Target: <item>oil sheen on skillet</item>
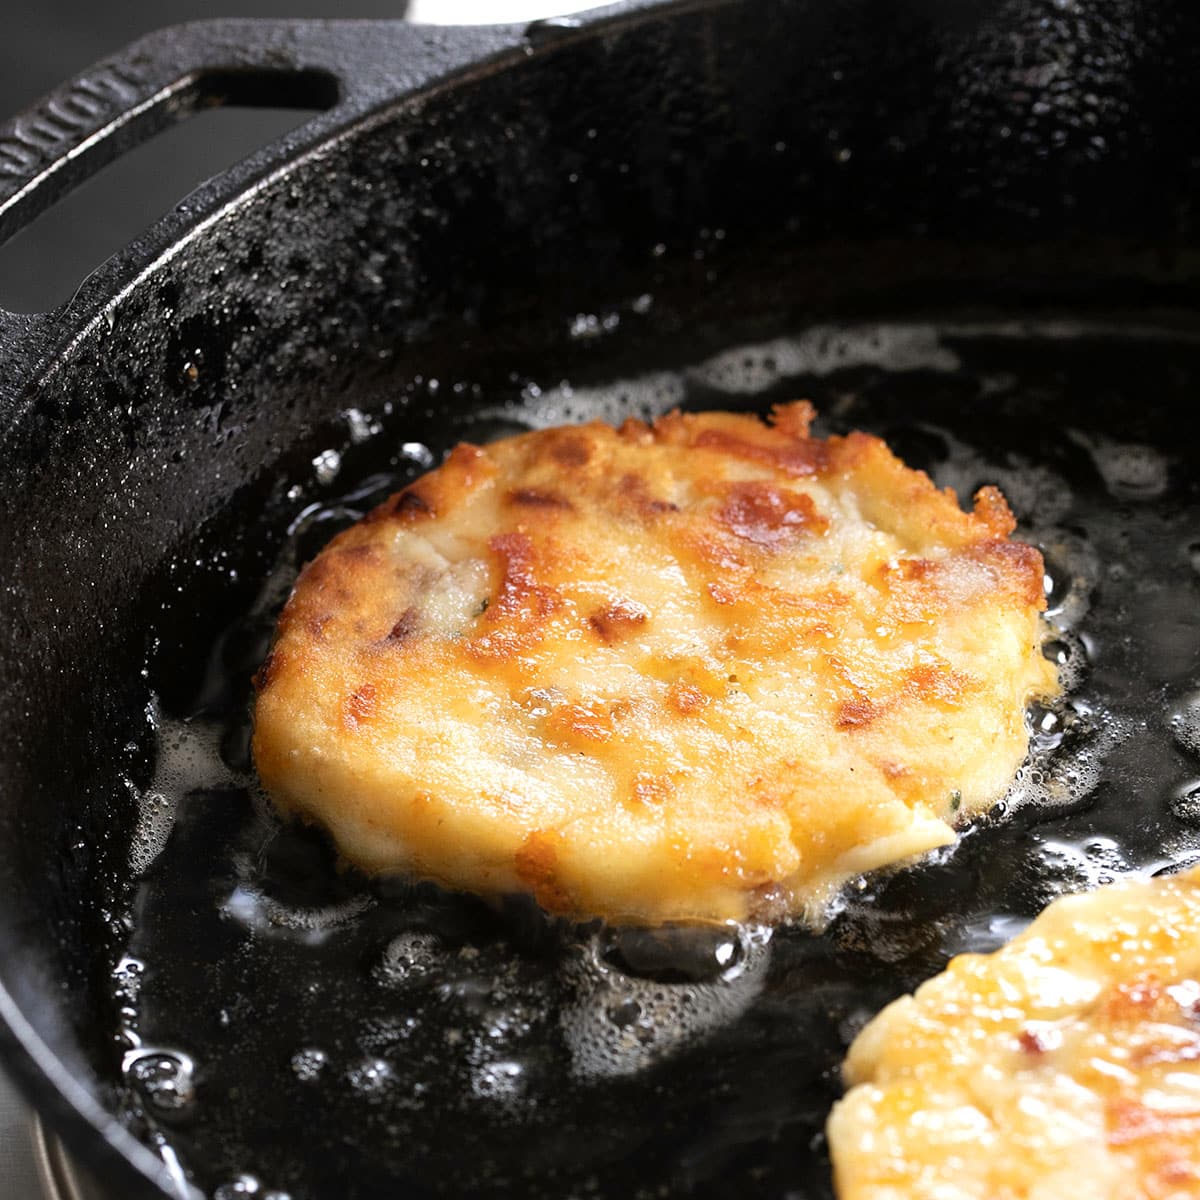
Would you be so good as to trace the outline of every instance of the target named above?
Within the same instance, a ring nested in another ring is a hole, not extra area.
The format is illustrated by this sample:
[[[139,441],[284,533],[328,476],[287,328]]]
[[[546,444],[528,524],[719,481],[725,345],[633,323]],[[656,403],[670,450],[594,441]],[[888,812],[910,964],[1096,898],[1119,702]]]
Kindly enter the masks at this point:
[[[142,871],[127,949],[113,976],[113,1030],[122,1072],[116,1076],[129,1126],[208,1195],[310,1198],[460,1194],[506,1196],[830,1196],[829,1167],[821,1133],[846,1045],[869,1016],[962,951],[997,947],[1058,894],[1200,858],[1200,483],[1178,436],[1177,415],[1200,383],[1200,333],[1089,321],[882,324],[798,331],[758,327],[740,343],[664,370],[628,360],[564,383],[557,363],[541,378],[426,378],[360,397],[328,431],[328,448],[279,481],[292,515],[286,535],[264,530],[260,601],[230,618],[189,695],[164,685],[173,672],[165,651],[150,659],[146,732],[158,765],[130,784],[142,807],[135,865]],[[853,884],[833,908],[825,932],[755,927],[619,931],[549,922],[523,902],[498,910],[473,899],[342,873],[320,835],[277,824],[249,774],[249,682],[296,569],[333,534],[464,438],[479,441],[543,424],[708,407],[759,410],[802,394],[818,404],[820,434],[864,427],[966,499],[981,484],[998,483],[1046,560],[1052,644],[1068,689],[1056,707],[1031,713],[1034,753],[1000,812],[927,862]],[[576,332],[595,339],[618,314],[594,314]],[[446,391],[470,398],[470,413],[440,403]]]

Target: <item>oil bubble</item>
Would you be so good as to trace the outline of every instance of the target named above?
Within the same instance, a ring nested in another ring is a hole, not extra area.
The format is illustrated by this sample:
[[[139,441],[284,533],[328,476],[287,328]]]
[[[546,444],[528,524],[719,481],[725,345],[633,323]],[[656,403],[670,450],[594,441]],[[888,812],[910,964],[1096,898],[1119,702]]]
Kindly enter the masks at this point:
[[[681,405],[686,397],[686,386],[682,376],[673,372],[656,372],[634,379],[619,379],[601,387],[589,388],[560,383],[556,387],[531,391],[527,384],[518,406],[484,408],[477,414],[480,420],[515,423],[518,429],[531,430],[596,418],[617,426],[630,417],[651,420]]]
[[[1059,632],[1074,628],[1089,611],[1093,592],[1100,577],[1100,559],[1089,540],[1065,531],[1053,529],[1042,531],[1037,539],[1038,547],[1042,552],[1046,576],[1048,581],[1046,619]]]
[[[765,926],[738,926],[736,962],[722,975],[697,983],[681,983],[629,974],[606,959],[605,952],[611,948],[600,936],[593,939],[563,968],[563,980],[573,997],[561,1012],[560,1023],[571,1058],[572,1073],[583,1078],[610,1078],[631,1075],[703,1039],[742,1014],[763,988],[770,959],[771,929]],[[654,952],[654,972],[678,977],[678,971],[662,972],[658,951]]]
[[[1120,877],[1130,873],[1135,869],[1118,842],[1106,837],[1094,836],[1076,841],[1054,840],[1044,842],[1038,851],[1049,877],[1061,881],[1064,892],[1088,890],[1115,882]]]
[[[1065,694],[1077,692],[1083,683],[1091,664],[1085,643],[1079,635],[1066,629],[1059,629],[1054,637],[1043,643],[1042,654],[1057,667],[1059,685]]]
[[[1063,812],[1075,809],[1085,802],[1100,782],[1103,766],[1110,753],[1131,734],[1131,724],[1115,713],[1091,710],[1081,703],[1070,703],[1057,710],[1059,720],[1039,738],[1036,729],[1031,734],[1031,753],[1017,773],[1002,803],[1009,812],[1029,804],[1048,812]]]
[[[1088,450],[1098,473],[1110,494],[1116,499],[1143,500],[1155,499],[1166,491],[1169,481],[1169,469],[1167,459],[1160,451],[1148,445],[1118,442],[1102,435],[1091,435],[1078,431],[1071,431],[1070,435],[1075,442]]]
[[[1184,700],[1170,717],[1171,730],[1178,744],[1192,754],[1200,755],[1200,694],[1194,694]]]
[[[377,1055],[393,1052],[398,1046],[411,1039],[420,1027],[420,1020],[414,1015],[409,1013],[402,1016],[370,1019],[364,1022],[359,1032],[359,1043],[364,1052]]]
[[[351,442],[356,445],[361,444],[382,431],[382,426],[378,421],[356,408],[349,408],[344,414],[348,427]]]
[[[141,986],[146,965],[141,960],[130,955],[126,954],[119,960],[113,970],[112,977],[116,990],[119,995],[132,1001],[137,999]]]
[[[511,1042],[527,1036],[532,1031],[533,1021],[530,1013],[521,1003],[516,1003],[505,1009],[496,1009],[484,1014],[483,1036],[490,1042],[495,1043]],[[504,999],[503,993],[498,994],[494,988],[492,994],[495,999]]]
[[[190,1057],[178,1051],[156,1050],[142,1048],[131,1052],[126,1056],[123,1069],[127,1078],[143,1097],[152,1110],[161,1115],[178,1115],[190,1106],[195,1098],[195,1065]]]
[[[338,477],[342,463],[341,453],[335,449],[330,448],[321,452],[313,458],[312,464],[317,482],[324,487],[330,484]]]
[[[218,747],[222,732],[219,727],[201,720],[190,721],[169,719],[162,714],[157,697],[152,697],[145,708],[147,724],[155,732],[157,755],[153,780],[146,788],[138,788],[129,777],[123,782],[136,807],[136,817],[129,848],[130,867],[136,876],[144,875],[160,855],[174,826],[179,803],[190,792],[235,785],[239,779],[221,762]]]
[[[400,456],[422,469],[430,469],[436,461],[433,452],[424,443],[416,442],[404,442],[400,447]]]
[[[1200,780],[1192,780],[1177,790],[1175,794],[1168,799],[1168,807],[1172,814],[1181,821],[1191,826],[1200,827]]]
[[[605,1010],[605,1016],[611,1023],[619,1028],[624,1028],[636,1024],[641,1017],[642,1013],[641,1005],[635,1000],[631,998],[625,998]]]
[[[781,339],[722,352],[688,371],[688,380],[731,395],[756,395],[789,378],[805,376],[823,377],[842,369],[875,365],[894,371],[918,370],[953,371],[960,365],[957,355],[943,344],[934,326],[914,325],[869,325],[846,327],[814,326],[798,337]]]
[[[384,1090],[392,1078],[392,1069],[386,1060],[379,1058],[369,1058],[351,1068],[347,1073],[347,1080],[352,1089],[361,1094],[377,1094]]]
[[[480,1099],[495,1101],[513,1100],[523,1092],[525,1077],[525,1070],[521,1063],[509,1060],[482,1063],[474,1068],[470,1077],[470,1087],[473,1094]]]
[[[260,933],[290,935],[307,944],[317,945],[336,930],[349,924],[375,905],[375,899],[367,893],[353,894],[338,902],[315,906],[289,904],[268,894],[254,883],[240,883],[235,885],[222,905],[223,912],[249,930]]]
[[[381,961],[376,968],[376,975],[381,981],[393,985],[398,985],[426,977],[444,953],[441,942],[437,935],[427,931],[409,930],[395,937],[386,947]]]
[[[739,970],[744,954],[744,948],[736,926],[711,926],[665,925],[653,928],[617,927],[607,930],[601,937],[602,955],[606,961],[628,975],[663,982],[704,982],[726,977]]]
[[[213,1194],[213,1200],[243,1200],[247,1197],[255,1197],[259,1200],[267,1200],[267,1196],[263,1194],[262,1186],[258,1178],[250,1174],[241,1174],[234,1179],[218,1187]]]
[[[293,1073],[300,1082],[307,1083],[315,1082],[320,1076],[327,1065],[328,1059],[324,1051],[317,1048],[305,1048],[293,1055],[290,1062]]]
[[[1030,743],[1031,751],[1034,757],[1057,748],[1062,742],[1064,735],[1064,722],[1061,713],[1054,708],[1049,708],[1036,703],[1029,708]]]
[[[578,313],[569,321],[568,334],[573,340],[592,340],[619,328],[620,316],[617,312],[598,313]]]

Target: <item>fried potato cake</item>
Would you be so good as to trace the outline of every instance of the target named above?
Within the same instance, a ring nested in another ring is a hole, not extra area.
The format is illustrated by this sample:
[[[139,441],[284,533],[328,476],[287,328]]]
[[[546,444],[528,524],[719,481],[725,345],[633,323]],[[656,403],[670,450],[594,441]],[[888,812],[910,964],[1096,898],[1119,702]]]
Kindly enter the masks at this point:
[[[851,1047],[843,1072],[853,1087],[832,1113],[828,1127],[839,1200],[1181,1200],[1200,1196],[1200,867],[1185,874],[1106,887],[1053,902],[1022,935],[994,954],[958,956],[942,974],[888,1007],[865,1028]]]
[[[982,488],[970,513],[864,432],[822,440],[809,436],[810,404],[779,406],[770,419],[718,412],[544,429],[481,446],[459,445],[444,462],[334,539],[302,573],[280,618],[275,645],[258,678],[254,753],[262,783],[282,808],[327,827],[346,859],[369,871],[399,870],[483,895],[527,891],[549,912],[639,922],[815,914],[845,879],[951,842],[955,824],[1001,798],[1027,751],[1026,701],[1055,691],[1055,672],[1040,652],[1043,564],[1035,548],[1008,539],[1015,521],[995,488]]]

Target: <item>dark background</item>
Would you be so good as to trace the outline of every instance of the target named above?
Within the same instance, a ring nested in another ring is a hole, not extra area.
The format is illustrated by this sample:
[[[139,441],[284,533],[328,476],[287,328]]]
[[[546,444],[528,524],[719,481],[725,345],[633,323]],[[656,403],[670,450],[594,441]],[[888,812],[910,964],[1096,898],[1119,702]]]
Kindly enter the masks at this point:
[[[405,15],[408,0],[282,0],[114,0],[17,0],[13,11],[4,11],[4,31],[0,38],[0,119],[6,118],[36,100],[61,81],[151,29],[187,20],[227,16],[254,17],[351,17],[385,18]]]
[[[127,243],[202,181],[304,119],[304,113],[223,109],[205,113],[172,130],[99,174],[0,249],[0,307],[16,311],[46,311],[66,301],[86,274]],[[152,29],[188,20],[235,15],[241,17],[339,17],[392,18],[405,16],[408,0],[182,0],[114,0],[17,0],[16,11],[5,11],[0,43],[0,123],[36,102],[58,84]]]

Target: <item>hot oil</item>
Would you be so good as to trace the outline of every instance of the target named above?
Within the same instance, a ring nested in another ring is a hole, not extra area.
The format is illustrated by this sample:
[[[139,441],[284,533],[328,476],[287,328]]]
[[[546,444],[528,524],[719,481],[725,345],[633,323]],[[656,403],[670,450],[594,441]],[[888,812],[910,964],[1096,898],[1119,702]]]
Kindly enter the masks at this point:
[[[937,971],[953,953],[995,949],[1056,896],[1200,858],[1200,487],[1177,431],[1200,383],[1200,342],[1165,331],[1062,324],[880,325],[766,338],[680,368],[572,381],[418,382],[424,404],[470,391],[433,442],[418,417],[365,405],[346,412],[345,435],[284,483],[294,515],[254,604],[221,634],[188,712],[146,711],[159,745],[154,781],[135,790],[143,816],[132,855],[141,878],[128,950],[114,974],[114,1021],[129,1125],[205,1194],[345,1198],[446,1193],[528,1196],[831,1195],[821,1131],[846,1043],[882,1004]],[[966,828],[959,843],[915,866],[857,881],[837,901],[824,932],[756,927],[623,931],[548,921],[521,899],[496,907],[421,884],[370,880],[340,868],[323,836],[280,823],[255,785],[249,754],[249,682],[297,569],[335,533],[464,439],[479,441],[564,421],[652,416],[673,407],[757,409],[804,395],[817,402],[823,433],[868,428],[966,501],[979,485],[998,482],[1047,561],[1047,653],[1059,666],[1067,694],[1031,714],[1032,756],[995,815]]]

